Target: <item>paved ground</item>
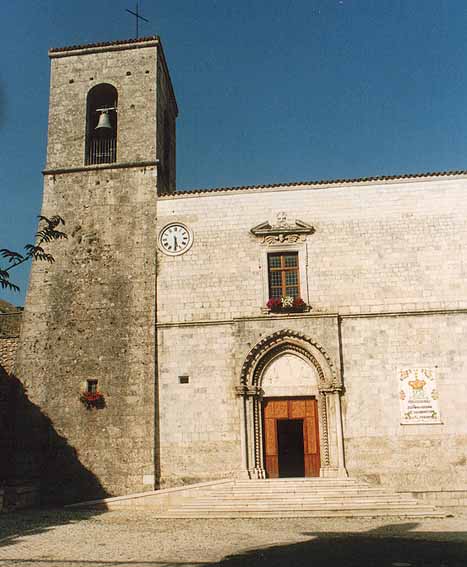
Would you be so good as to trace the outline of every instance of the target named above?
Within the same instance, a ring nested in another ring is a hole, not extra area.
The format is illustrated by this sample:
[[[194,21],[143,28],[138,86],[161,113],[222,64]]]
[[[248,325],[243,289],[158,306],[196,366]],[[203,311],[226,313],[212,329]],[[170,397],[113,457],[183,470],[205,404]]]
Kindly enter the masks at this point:
[[[0,566],[75,567],[185,567],[205,565],[216,567],[277,567],[309,566],[313,567],[467,567],[467,511],[454,512],[455,516],[440,520],[403,520],[395,518],[383,520],[276,519],[200,520],[158,520],[155,514],[147,511],[116,511],[110,512],[49,510],[0,515]]]

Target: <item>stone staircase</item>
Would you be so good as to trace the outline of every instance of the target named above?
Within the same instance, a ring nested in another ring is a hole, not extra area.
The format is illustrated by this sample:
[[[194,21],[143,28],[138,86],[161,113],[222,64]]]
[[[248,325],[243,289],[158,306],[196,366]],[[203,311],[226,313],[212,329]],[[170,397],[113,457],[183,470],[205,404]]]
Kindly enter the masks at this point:
[[[291,517],[384,517],[390,516],[407,517],[443,517],[447,514],[427,504],[421,504],[414,498],[392,492],[383,488],[371,486],[364,482],[352,479],[301,478],[253,480],[238,480],[211,486],[201,487],[185,493],[169,504],[168,508],[160,513],[158,517],[173,518],[202,518]]]

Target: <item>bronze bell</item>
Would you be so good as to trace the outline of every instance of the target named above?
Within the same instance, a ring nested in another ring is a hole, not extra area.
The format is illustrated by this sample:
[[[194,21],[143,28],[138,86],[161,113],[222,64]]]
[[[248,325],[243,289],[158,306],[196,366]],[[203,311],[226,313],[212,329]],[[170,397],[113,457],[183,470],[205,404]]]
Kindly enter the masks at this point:
[[[98,123],[95,129],[95,130],[102,129],[108,129],[112,130],[112,126],[110,120],[108,110],[102,110],[101,113],[99,117]]]

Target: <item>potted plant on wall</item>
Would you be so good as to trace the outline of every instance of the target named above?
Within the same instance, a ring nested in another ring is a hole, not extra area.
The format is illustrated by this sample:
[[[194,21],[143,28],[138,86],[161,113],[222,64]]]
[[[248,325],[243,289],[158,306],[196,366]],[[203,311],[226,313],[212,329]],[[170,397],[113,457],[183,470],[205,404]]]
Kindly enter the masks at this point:
[[[85,406],[87,410],[96,409],[101,409],[105,407],[105,399],[103,393],[97,390],[93,391],[85,391],[80,394],[80,400]]]
[[[274,298],[269,299],[266,305],[270,312],[277,313],[302,313],[309,310],[310,306],[305,303],[302,298],[299,297],[285,296],[284,297]]]

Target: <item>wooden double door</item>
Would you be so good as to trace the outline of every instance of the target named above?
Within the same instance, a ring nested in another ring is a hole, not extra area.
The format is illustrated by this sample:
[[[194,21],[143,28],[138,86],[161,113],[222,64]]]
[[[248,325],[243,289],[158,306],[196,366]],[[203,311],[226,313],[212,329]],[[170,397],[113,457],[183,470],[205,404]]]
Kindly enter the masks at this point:
[[[304,398],[277,398],[265,399],[263,403],[263,419],[265,466],[268,478],[289,477],[318,477],[320,473],[320,456],[317,399],[310,397]]]

